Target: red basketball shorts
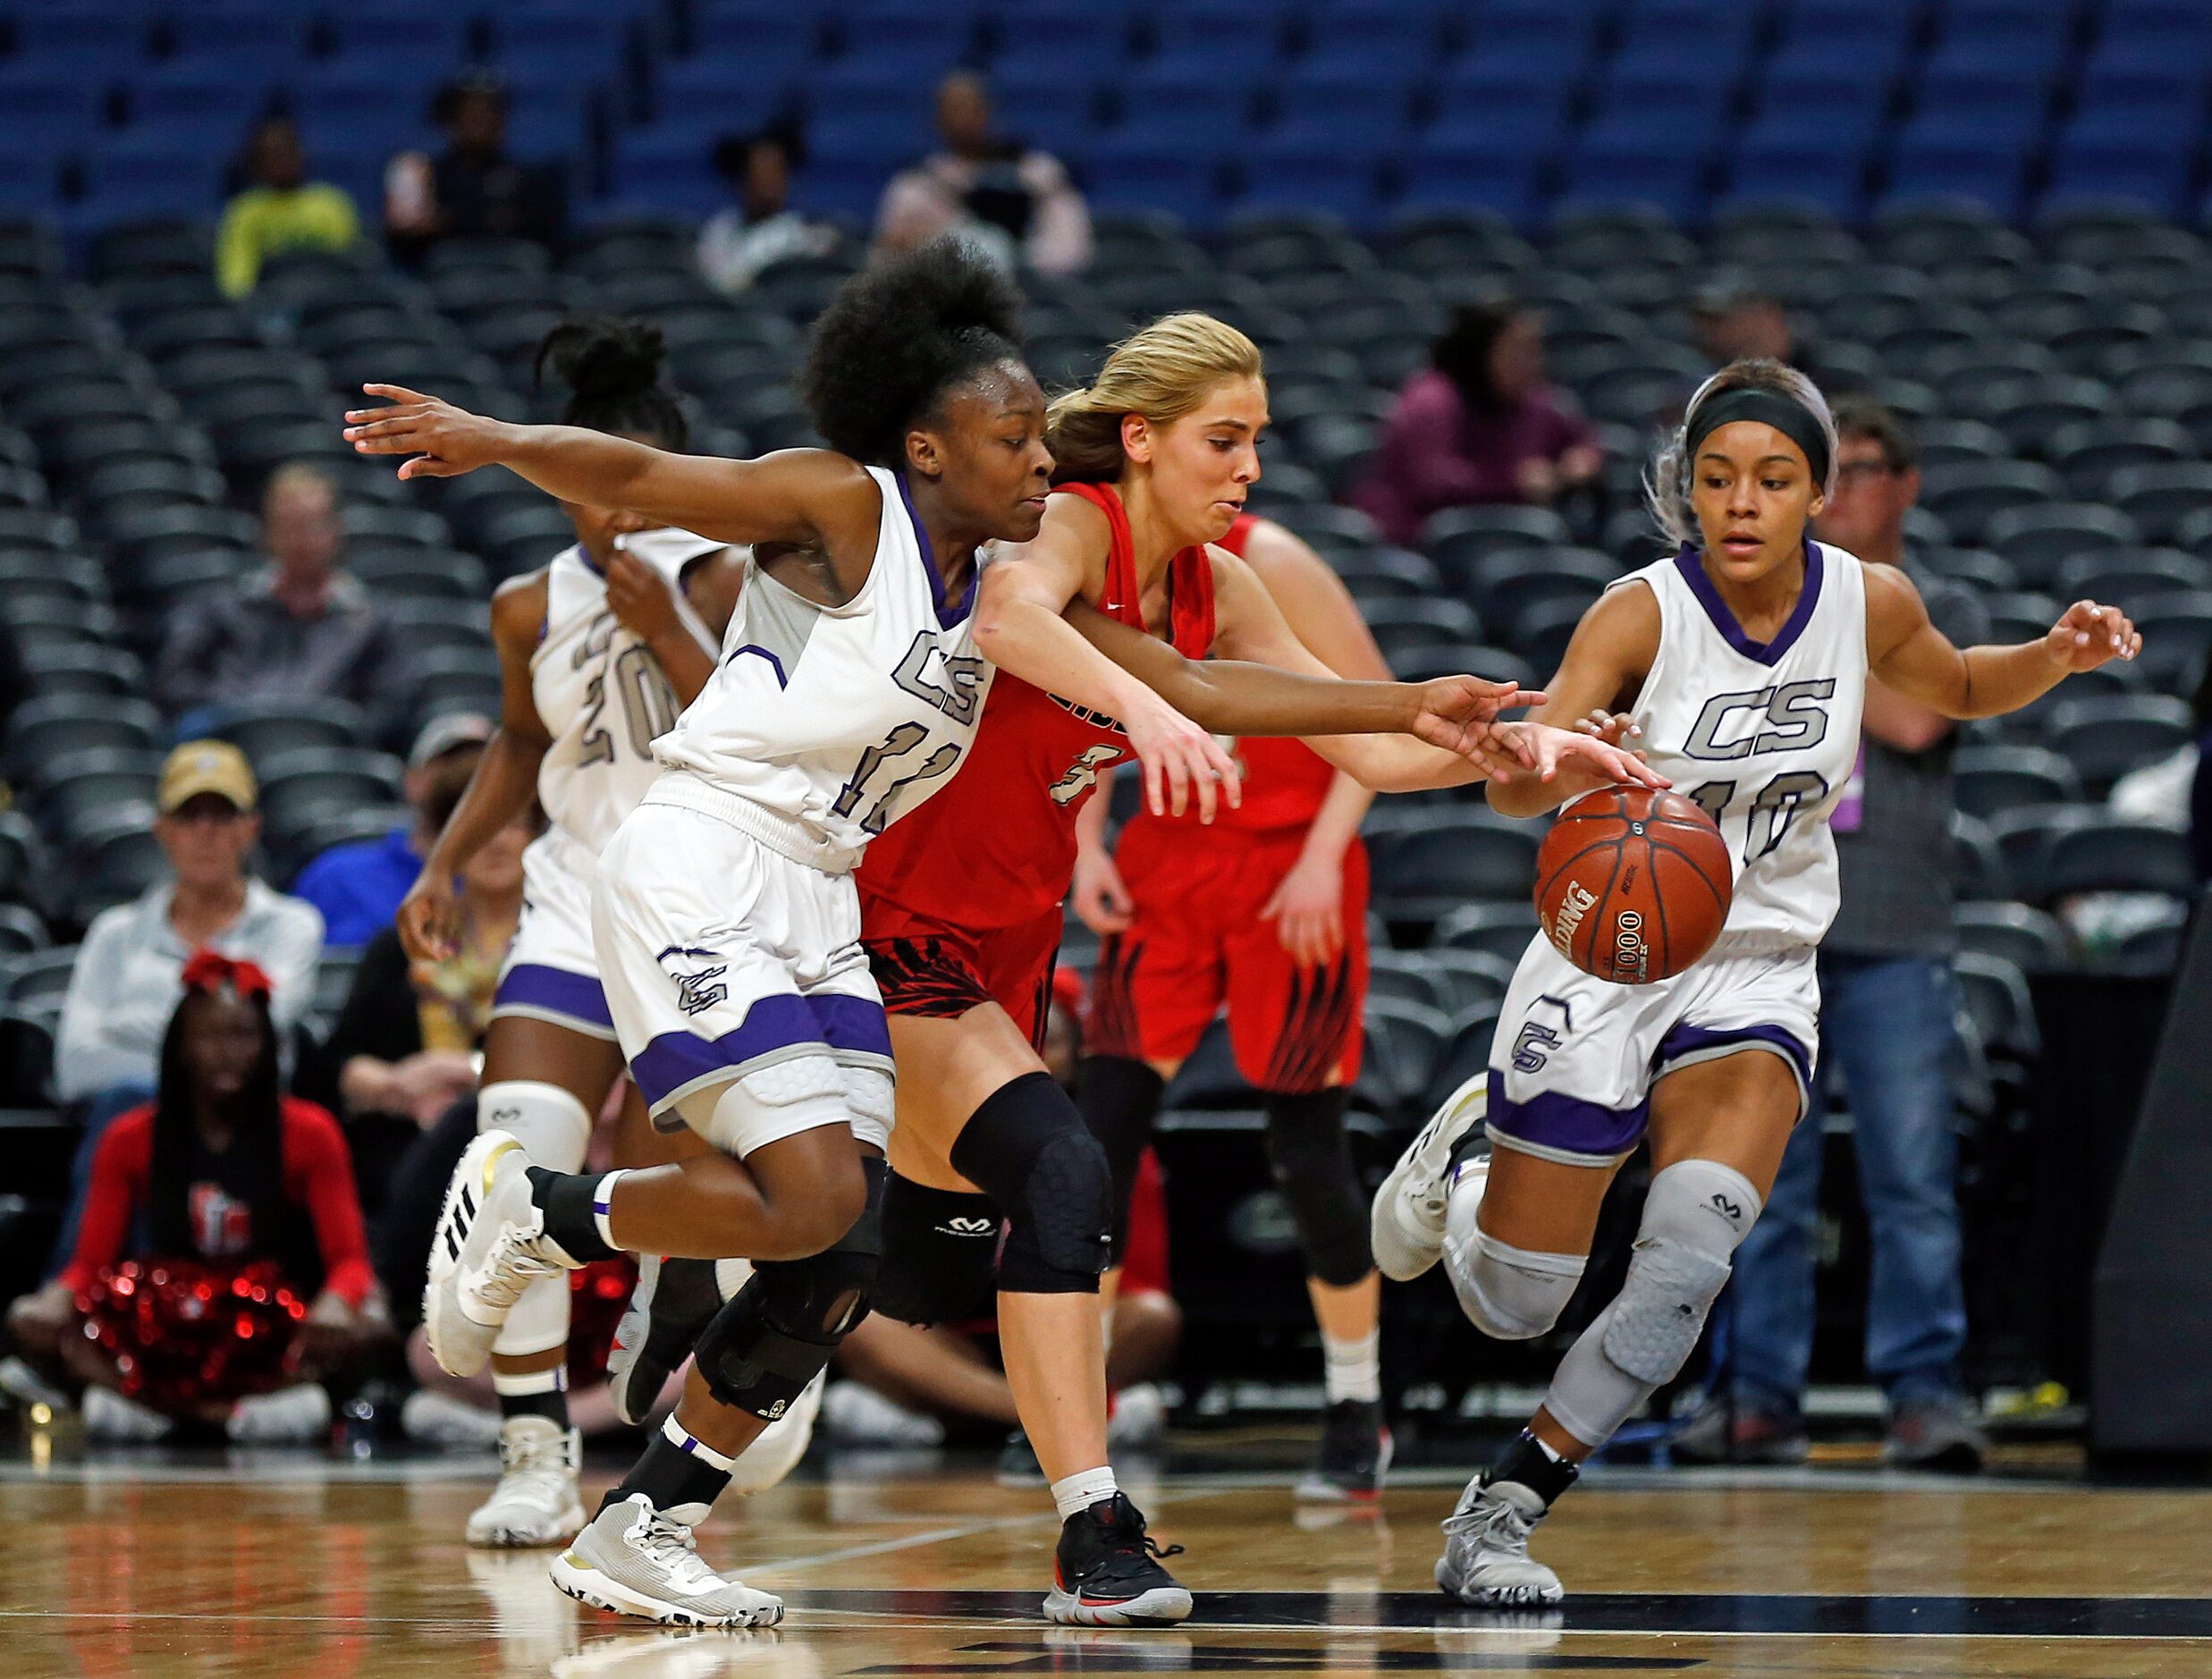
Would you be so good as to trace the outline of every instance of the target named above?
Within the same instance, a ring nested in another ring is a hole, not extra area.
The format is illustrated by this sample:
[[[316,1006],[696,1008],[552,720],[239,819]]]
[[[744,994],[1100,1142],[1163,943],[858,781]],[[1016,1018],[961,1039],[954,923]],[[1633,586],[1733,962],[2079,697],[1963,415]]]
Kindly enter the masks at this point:
[[[1366,849],[1356,840],[1345,853],[1342,912],[1346,945],[1330,963],[1316,966],[1296,964],[1281,942],[1277,922],[1259,915],[1302,851],[1304,830],[1203,830],[1190,823],[1139,821],[1125,831],[1116,858],[1135,907],[1135,925],[1103,946],[1093,982],[1086,1051],[1159,1061],[1182,1061],[1226,1004],[1233,1056],[1244,1077],[1261,1091],[1299,1094],[1355,1080],[1360,1066],[1368,965],[1365,924],[1369,882]]]
[[[998,1002],[1041,1054],[1054,970],[1063,924],[1060,907],[1016,926],[977,931],[908,910],[885,899],[862,898],[862,941],[888,1014],[956,1019],[985,1002]]]

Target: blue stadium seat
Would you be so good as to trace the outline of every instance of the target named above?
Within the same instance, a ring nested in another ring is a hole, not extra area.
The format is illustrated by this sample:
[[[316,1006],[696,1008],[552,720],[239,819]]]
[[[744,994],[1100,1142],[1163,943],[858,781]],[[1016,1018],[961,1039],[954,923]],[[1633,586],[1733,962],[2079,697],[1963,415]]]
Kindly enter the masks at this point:
[[[1424,72],[1441,57],[1446,40],[1445,14],[1397,4],[1392,0],[1341,0],[1308,16],[1304,64],[1344,75],[1397,80]]]
[[[1668,41],[1621,50],[1605,68],[1594,96],[1600,106],[1695,92],[1719,97],[1727,97],[1743,79],[1750,61],[1748,36],[1734,41]]]
[[[994,63],[1001,57],[1056,57],[1064,62],[1084,63],[1096,70],[1108,70],[1131,53],[1132,21],[1127,10],[1119,6],[1089,4],[1087,0],[1030,0],[1015,11],[1001,14],[997,22]]]
[[[1250,65],[1227,64],[1217,70],[1192,61],[1162,57],[1141,63],[1113,85],[1113,98],[1123,120],[1167,121],[1186,124],[1203,119],[1218,141],[1224,128],[1232,131],[1249,117],[1262,73]]]
[[[1100,125],[1097,85],[1085,78],[1060,70],[1033,80],[992,69],[989,80],[998,130],[1028,146],[1071,158],[1086,150]]]
[[[248,123],[267,105],[272,93],[294,69],[291,57],[241,52],[218,59],[173,60],[154,72],[139,74],[131,83],[127,97],[131,122],[193,122],[220,117],[228,121],[242,141]]]
[[[11,6],[10,22],[15,52],[22,59],[80,64],[96,61],[106,65],[123,65],[148,53],[152,43],[151,26],[156,8],[152,0],[39,0],[38,4]]]
[[[1597,35],[1598,15],[1595,10],[1565,4],[1557,9],[1503,7],[1485,10],[1470,47],[1460,62],[1471,59],[1518,66],[1525,80],[1578,83],[1590,73]]]
[[[979,0],[953,0],[941,6],[924,0],[879,0],[878,4],[854,4],[846,0],[832,12],[842,55],[879,57],[905,54],[921,73],[976,60],[983,7]]]
[[[970,36],[949,29],[933,32],[922,31],[911,38],[867,35],[852,39],[845,54],[818,67],[817,78],[833,82],[841,78],[850,78],[863,84],[879,84],[890,75],[902,73],[908,82],[933,95],[937,82],[954,67],[973,58]]]
[[[1228,207],[1234,212],[1288,210],[1324,212],[1338,217],[1356,232],[1378,226],[1381,218],[1377,165],[1373,159],[1335,150],[1271,153],[1264,144],[1254,149],[1245,167],[1243,186]]]
[[[1284,6],[1268,0],[1171,0],[1151,15],[1150,32],[1157,55],[1211,59],[1223,65],[1265,66],[1281,58],[1287,46],[1287,18]]]
[[[802,90],[814,63],[803,52],[790,53],[787,42],[768,48],[701,52],[691,59],[671,61],[662,67],[656,78],[655,110],[663,120],[689,112],[718,112],[720,125],[739,131],[765,120],[766,114]]]
[[[43,70],[27,69],[13,62],[0,63],[0,141],[17,153],[28,151],[53,158],[78,148],[94,136],[103,122],[103,92],[99,85],[67,78],[51,78]]]
[[[843,60],[818,69],[808,80],[806,92],[810,110],[818,119],[845,113],[861,114],[887,125],[902,127],[909,138],[907,149],[917,152],[928,147],[933,137],[937,80],[934,75],[917,79],[902,73],[898,63],[874,60]]]
[[[2205,107],[2208,69],[2206,63],[2160,57],[2143,58],[2123,49],[2102,50],[2091,56],[2074,88],[2074,105],[2078,114],[2104,112],[2171,113],[2200,115]]]
[[[1221,205],[1216,146],[1193,146],[1186,134],[1162,133],[1149,122],[1101,133],[1085,161],[1088,166],[1087,193],[1094,208],[1103,210],[1159,210],[1175,215],[1193,228],[1207,228],[1218,222]]]
[[[808,63],[817,56],[820,31],[812,14],[794,6],[764,11],[729,11],[701,9],[692,25],[693,56],[688,60],[673,60],[663,66],[662,78],[684,69],[712,65],[736,75],[747,75],[759,65],[781,79],[790,68]]]
[[[2045,107],[2064,65],[2058,57],[2039,58],[1975,51],[1933,55],[1923,66],[1916,94],[1918,110],[1956,119],[2025,110],[2040,113]]]
[[[1606,149],[1659,138],[1672,147],[1708,154],[1716,148],[1731,118],[1727,89],[1713,86],[1657,80],[1650,82],[1608,83],[1600,91],[1591,120],[1582,135],[1583,143]]]
[[[1513,124],[1530,124],[1544,129],[1549,142],[1564,125],[1575,85],[1570,76],[1533,73],[1521,70],[1507,56],[1477,53],[1448,64],[1435,86],[1434,97],[1439,128],[1463,117],[1479,120],[1492,118]]]
[[[384,54],[403,46],[413,55],[458,68],[470,58],[472,8],[435,0],[380,0],[373,6],[330,8],[325,21],[332,55],[342,60],[363,53]]]
[[[1864,207],[1866,168],[1864,146],[1853,148],[1825,136],[1778,130],[1756,136],[1748,132],[1734,149],[1727,173],[1727,199],[1737,206],[1796,201],[1819,206],[1846,224],[1857,221]]]
[[[2192,118],[2153,112],[2153,121],[2136,121],[2128,114],[2115,112],[2079,117],[2062,135],[2053,151],[2050,180],[2043,202],[2046,209],[2071,204],[2129,202],[2141,204],[2163,216],[2184,214],[2197,137],[2197,124]]]
[[[1938,122],[1913,124],[1899,139],[1890,156],[1888,185],[1881,199],[1886,206],[1938,198],[1963,198],[1987,205],[2000,216],[2015,217],[2021,211],[2029,157],[2021,139]]]
[[[1411,122],[1411,84],[1406,80],[1344,74],[1334,64],[1296,71],[1274,86],[1270,96],[1281,124],[1325,124],[1340,132],[1364,132],[1387,144],[1400,140]]]
[[[2068,0],[1946,0],[1940,13],[1941,39],[1946,44],[1971,42],[1979,46],[2055,56],[2068,45],[2078,7]]]
[[[242,55],[265,57],[279,53],[294,56],[304,51],[312,14],[307,8],[276,0],[199,0],[192,7],[171,6],[163,8],[163,30],[173,55],[186,56]]]

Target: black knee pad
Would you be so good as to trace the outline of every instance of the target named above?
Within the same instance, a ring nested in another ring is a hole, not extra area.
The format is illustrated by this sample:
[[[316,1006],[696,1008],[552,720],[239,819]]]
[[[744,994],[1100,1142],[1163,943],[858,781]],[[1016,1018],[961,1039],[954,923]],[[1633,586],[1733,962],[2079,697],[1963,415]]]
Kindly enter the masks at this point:
[[[1267,1153],[1275,1181],[1291,1212],[1312,1275],[1324,1284],[1342,1287],[1362,1280],[1373,1268],[1368,1217],[1342,1122],[1347,1093],[1339,1087],[1303,1094],[1268,1094]]]
[[[693,1357],[713,1396],[722,1403],[771,1421],[781,1416],[828,1363],[838,1344],[865,1315],[884,1248],[882,1217],[888,1168],[883,1160],[871,1158],[862,1161],[868,1186],[864,1212],[839,1242],[820,1253],[800,1261],[757,1262],[746,1287],[721,1309],[699,1339]]]
[[[1112,1179],[1111,1254],[1117,1261],[1126,1243],[1131,1198],[1141,1156],[1151,1137],[1166,1083],[1159,1074],[1143,1061],[1116,1055],[1086,1057],[1078,1072],[1078,1102],[1085,1123],[1104,1149]]]
[[[884,1261],[871,1300],[874,1312],[910,1324],[935,1324],[988,1315],[996,1282],[1002,1220],[997,1205],[986,1195],[928,1188],[891,1173],[883,1208]]]
[[[1009,1224],[1000,1262],[999,1287],[1002,1291],[1026,1294],[1095,1293],[1109,1252],[1112,1179],[1104,1149],[1084,1124],[1069,1098],[1046,1073],[1039,1072],[1019,1077],[994,1093],[971,1117],[950,1153],[953,1168],[985,1192],[1005,1214]]]

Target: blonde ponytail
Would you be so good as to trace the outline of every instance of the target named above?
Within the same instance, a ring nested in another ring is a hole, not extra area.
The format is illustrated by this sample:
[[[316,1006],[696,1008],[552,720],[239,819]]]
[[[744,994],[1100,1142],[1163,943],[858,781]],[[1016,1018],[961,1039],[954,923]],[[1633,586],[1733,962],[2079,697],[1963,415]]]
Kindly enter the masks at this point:
[[[1055,398],[1048,409],[1047,443],[1057,461],[1056,482],[1104,483],[1118,479],[1127,463],[1120,437],[1124,416],[1138,413],[1154,426],[1164,426],[1193,411],[1213,387],[1228,378],[1263,376],[1261,350],[1244,333],[1208,315],[1188,312],[1163,316],[1114,347],[1093,384]]]

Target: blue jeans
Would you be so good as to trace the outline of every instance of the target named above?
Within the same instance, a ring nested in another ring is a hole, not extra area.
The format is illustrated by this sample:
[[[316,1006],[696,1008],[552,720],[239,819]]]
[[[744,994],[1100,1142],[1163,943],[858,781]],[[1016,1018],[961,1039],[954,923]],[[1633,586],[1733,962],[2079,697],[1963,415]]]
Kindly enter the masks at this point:
[[[1871,1235],[1872,1257],[1865,1347],[1866,1369],[1894,1407],[1954,1397],[1963,1390],[1959,1363],[1966,1338],[1950,1081],[1955,1062],[1954,986],[1947,964],[1936,960],[1823,954],[1819,960],[1824,1050],[1843,1075],[1853,1118],[1854,1148]],[[1813,1240],[1824,1144],[1816,1115],[1798,1126],[1762,1213],[1735,1255],[1731,1304],[1717,1314],[1713,1367],[1739,1405],[1794,1418],[1806,1384],[1815,1326]]]
[[[114,1121],[126,1112],[154,1099],[156,1090],[152,1083],[126,1082],[100,1090],[92,1096],[84,1117],[80,1143],[72,1159],[69,1201],[46,1272],[46,1280],[58,1274],[74,1256],[89,1186],[94,1161],[100,1142]]]

